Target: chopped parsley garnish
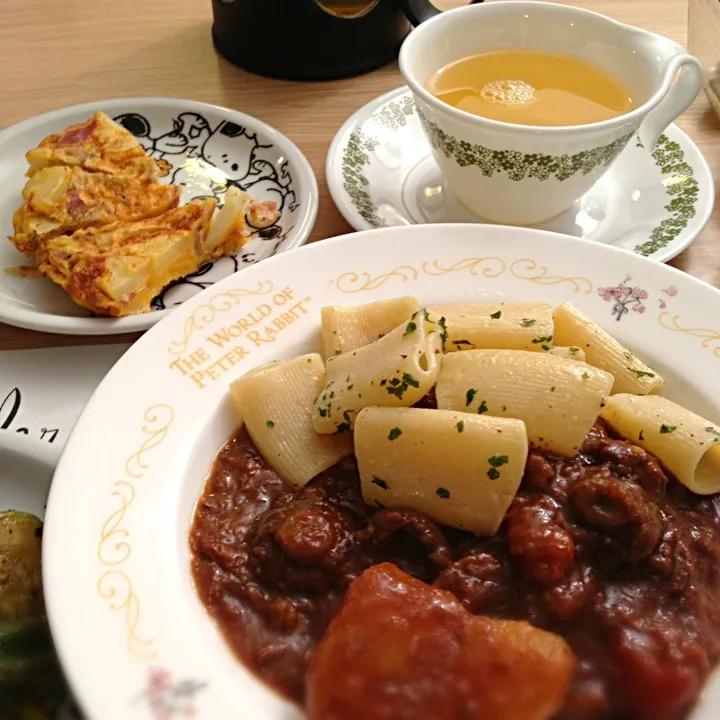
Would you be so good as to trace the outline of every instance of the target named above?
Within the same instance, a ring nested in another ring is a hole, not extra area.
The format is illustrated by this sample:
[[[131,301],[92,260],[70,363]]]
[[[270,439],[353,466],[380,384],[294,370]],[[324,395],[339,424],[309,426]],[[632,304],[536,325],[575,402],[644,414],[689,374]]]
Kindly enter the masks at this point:
[[[351,426],[349,422],[345,422],[337,425],[337,433],[343,433],[348,432],[351,430]]]
[[[334,351],[334,355],[338,356],[338,355],[342,354],[342,352],[340,348],[338,348]]]
[[[448,338],[448,333],[446,324],[446,320],[444,316],[441,316],[439,319],[437,324],[439,325],[442,331],[440,335],[443,350],[445,349],[445,345]]]
[[[506,412],[507,411],[507,407],[504,405],[503,404],[501,408],[503,412]]]
[[[477,392],[477,390],[472,388],[467,390],[466,395],[466,406],[469,406],[472,402]]]
[[[276,423],[272,420],[267,420],[266,422],[266,426],[269,428],[274,428],[275,424]]]
[[[487,473],[488,477],[492,480],[496,480],[500,477],[500,473],[494,468],[490,468]]]
[[[536,324],[536,320],[534,319],[523,319],[520,323],[522,327],[531,327]]]
[[[430,322],[430,316],[428,311],[427,308],[423,308],[420,312],[423,316],[426,322]]]
[[[502,313],[500,312],[502,311],[498,311],[496,312],[491,314],[490,317],[493,319],[500,319]]]
[[[470,341],[463,339],[461,340],[452,341],[452,344],[458,346],[462,346],[464,345],[471,346],[473,345]]]
[[[712,426],[705,427],[705,431],[716,436],[716,437],[720,438],[720,430]]]
[[[417,325],[414,321],[410,321],[406,327],[406,328],[403,334],[403,337],[407,336],[411,334],[415,331],[417,330]]]
[[[531,341],[534,344],[550,343],[553,339],[553,335],[548,335],[550,336],[542,336],[535,338]]]
[[[348,384],[347,390],[349,391],[353,389],[354,385],[355,384],[350,384],[349,386]]]
[[[640,441],[644,440],[643,430],[641,430],[639,434],[638,438]]]
[[[385,333],[379,333],[378,335],[378,339],[380,339],[384,337],[385,335]]]
[[[590,378],[590,376],[587,372],[583,372],[582,376],[581,376],[583,380],[586,380]]]
[[[444,499],[449,499],[450,497],[450,493],[447,489],[442,487],[438,487],[436,491],[436,495],[441,498]]]
[[[672,425],[670,425],[662,424],[660,428],[660,433],[662,434],[666,434],[671,433],[676,430],[676,426]]]
[[[482,400],[479,405],[477,412],[479,414],[483,414],[487,412],[488,412],[488,407],[485,400]]]
[[[507,455],[496,454],[488,458],[488,463],[493,467],[500,467],[505,464],[509,463],[509,459]]]
[[[396,427],[391,429],[387,438],[391,441],[393,441],[403,434],[399,427]]]
[[[651,372],[642,371],[633,369],[628,367],[627,369],[631,372],[635,373],[637,378],[647,377],[651,377],[651,378],[655,377],[655,374]]]
[[[552,386],[550,389],[551,392],[555,392],[556,386]]]
[[[544,344],[540,347],[545,351],[549,351],[551,349],[549,345]]]
[[[407,357],[407,355],[406,354],[402,354],[401,357],[402,359],[406,359]]]
[[[389,394],[397,396],[401,400],[404,394],[410,386],[417,388],[420,386],[419,381],[412,375],[408,373],[403,373],[402,380],[397,378],[392,378],[389,382],[390,387],[385,388]]]
[[[632,360],[633,358],[633,354],[630,352],[624,352],[624,355],[628,360]]]
[[[376,476],[373,476],[371,483],[375,484],[376,485],[382,489],[387,490],[388,486],[386,482]]]
[[[457,422],[456,426],[457,428],[458,433],[462,433],[464,430],[464,421],[460,420],[462,421]]]
[[[327,414],[327,409],[325,408],[318,408],[319,415],[324,418]]]
[[[387,379],[383,379],[380,381],[380,385],[381,387],[386,385],[387,383]]]
[[[403,373],[403,381],[412,387],[419,388],[419,381],[410,374],[406,373]]]
[[[580,350],[580,348],[578,347],[573,346],[569,347],[569,352],[574,355],[578,353]]]
[[[350,416],[348,411],[344,411],[343,414],[343,419],[347,422],[349,423],[351,421]]]

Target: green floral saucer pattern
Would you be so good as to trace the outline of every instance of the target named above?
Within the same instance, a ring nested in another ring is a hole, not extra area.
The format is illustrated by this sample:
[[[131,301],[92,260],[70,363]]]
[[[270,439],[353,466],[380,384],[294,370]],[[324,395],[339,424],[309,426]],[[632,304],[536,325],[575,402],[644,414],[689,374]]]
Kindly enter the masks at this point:
[[[446,188],[421,125],[425,122],[436,149],[464,164],[475,164],[487,175],[505,171],[509,177],[565,177],[602,163],[609,164],[629,138],[621,138],[613,144],[579,156],[534,156],[519,164],[518,153],[501,152],[460,143],[438,131],[427,119],[419,117],[409,88],[400,88],[368,104],[351,117],[336,135],[328,155],[326,172],[331,194],[342,214],[358,230],[396,225],[436,222],[483,222],[464,208]],[[707,163],[691,140],[673,124],[650,155],[637,140],[628,144],[610,170],[574,207],[540,227],[617,246],[665,262],[686,248],[703,229],[712,211],[715,190]]]

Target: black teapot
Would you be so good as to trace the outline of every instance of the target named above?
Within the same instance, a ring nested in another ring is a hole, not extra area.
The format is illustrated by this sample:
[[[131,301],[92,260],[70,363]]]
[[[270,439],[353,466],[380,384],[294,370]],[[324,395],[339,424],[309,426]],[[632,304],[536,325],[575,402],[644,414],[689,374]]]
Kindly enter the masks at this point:
[[[254,73],[279,78],[299,80],[325,80],[351,76],[372,70],[390,61],[397,53],[410,28],[440,12],[429,0],[213,0],[213,37],[217,50],[231,62]]]

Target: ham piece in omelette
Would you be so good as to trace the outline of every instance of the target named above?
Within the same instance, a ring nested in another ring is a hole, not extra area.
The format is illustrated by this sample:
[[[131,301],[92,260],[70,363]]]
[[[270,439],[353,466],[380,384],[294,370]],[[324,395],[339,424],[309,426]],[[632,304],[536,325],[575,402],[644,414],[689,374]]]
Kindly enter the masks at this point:
[[[307,707],[310,720],[513,720],[548,720],[561,708],[575,671],[575,656],[563,638],[536,628],[524,621],[501,620],[471,615],[452,594],[411,577],[389,562],[371,567],[352,582],[339,612],[333,619],[315,651],[307,675]]]
[[[219,257],[236,253],[246,242],[252,231],[274,224],[280,216],[275,202],[260,202],[235,187],[228,187],[223,208],[217,213],[215,198],[197,199],[179,207],[181,188],[159,183],[156,163],[148,156],[134,137],[100,111],[87,121],[50,135],[26,155],[29,164],[28,179],[22,193],[24,202],[13,216],[14,235],[8,239],[23,253],[35,258],[39,272],[64,288],[76,303],[100,315],[117,317],[149,311],[153,298],[171,284]]]

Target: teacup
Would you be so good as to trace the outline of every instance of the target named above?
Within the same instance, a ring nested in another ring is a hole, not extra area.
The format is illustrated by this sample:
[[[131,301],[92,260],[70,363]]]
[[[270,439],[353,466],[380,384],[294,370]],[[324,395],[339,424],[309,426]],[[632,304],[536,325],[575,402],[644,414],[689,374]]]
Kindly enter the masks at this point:
[[[413,93],[418,113],[438,164],[451,190],[470,211],[484,219],[507,224],[536,224],[557,216],[579,199],[603,175],[629,142],[640,142],[650,153],[666,127],[691,104],[703,84],[700,63],[678,44],[666,38],[615,21],[597,13],[557,4],[516,0],[499,0],[491,3],[463,7],[437,16],[415,29],[405,41],[400,52],[400,70]],[[589,61],[622,81],[638,104],[636,108],[616,118],[585,125],[541,127],[510,124],[473,115],[437,99],[424,86],[430,76],[448,63],[472,55],[496,50],[521,48],[565,54]]]

